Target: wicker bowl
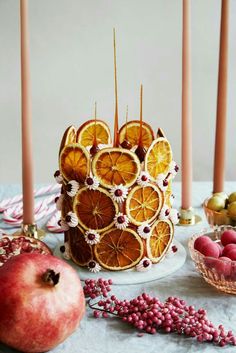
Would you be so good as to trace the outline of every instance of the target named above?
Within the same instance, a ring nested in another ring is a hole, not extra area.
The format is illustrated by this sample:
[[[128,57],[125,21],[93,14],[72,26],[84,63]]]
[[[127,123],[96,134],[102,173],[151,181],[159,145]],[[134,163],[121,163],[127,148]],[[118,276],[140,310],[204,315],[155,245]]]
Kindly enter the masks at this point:
[[[231,261],[229,262],[219,259],[202,255],[200,252],[194,249],[194,243],[197,238],[203,235],[207,235],[214,241],[220,243],[221,235],[226,229],[231,229],[236,230],[236,228],[228,225],[224,225],[219,227],[216,231],[208,230],[204,230],[200,233],[193,235],[189,241],[189,249],[191,257],[194,262],[196,268],[198,272],[202,275],[206,282],[217,288],[219,290],[228,293],[232,294],[236,294],[236,261]]]

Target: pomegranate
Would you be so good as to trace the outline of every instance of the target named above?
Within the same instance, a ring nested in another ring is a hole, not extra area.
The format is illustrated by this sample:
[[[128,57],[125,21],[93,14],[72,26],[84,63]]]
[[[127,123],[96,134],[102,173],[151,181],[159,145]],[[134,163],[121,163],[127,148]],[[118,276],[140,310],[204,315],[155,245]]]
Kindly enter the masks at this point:
[[[36,253],[25,253],[13,257],[6,262],[0,269],[0,341],[9,346],[24,352],[46,352],[65,340],[76,329],[80,322],[85,310],[85,301],[82,287],[76,272],[72,267],[62,260],[51,255],[44,255]]]
[[[9,236],[5,235],[2,237],[0,237],[0,266],[1,266],[13,256],[19,255],[19,254],[27,252],[28,253],[34,252],[42,254],[49,254],[53,253],[51,251],[46,244],[37,239],[24,236]]]

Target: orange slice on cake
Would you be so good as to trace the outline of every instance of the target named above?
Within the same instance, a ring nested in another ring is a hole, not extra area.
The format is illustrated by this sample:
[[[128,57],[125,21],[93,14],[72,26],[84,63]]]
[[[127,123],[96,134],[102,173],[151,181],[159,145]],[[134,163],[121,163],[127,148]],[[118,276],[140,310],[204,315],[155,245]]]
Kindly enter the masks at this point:
[[[163,257],[167,251],[172,241],[173,237],[173,227],[172,223],[168,220],[157,220],[153,225],[151,229],[151,234],[146,243],[147,249],[147,254],[150,259],[153,263],[158,263]]]
[[[59,156],[62,150],[66,145],[71,144],[76,142],[76,136],[77,132],[76,128],[72,125],[73,126],[69,126],[64,133],[64,134],[62,138],[59,150]]]
[[[153,141],[146,154],[144,163],[145,165],[145,170],[149,173],[153,180],[156,180],[157,176],[162,173],[167,174],[170,164],[172,160],[172,152],[170,144],[167,139],[163,138],[158,138]]]
[[[136,120],[132,120],[134,121],[130,121],[122,126],[119,131],[119,133],[120,145],[125,140],[129,142],[131,146],[132,147],[137,146],[139,142],[140,132],[140,121]],[[147,123],[143,122],[142,125],[142,142],[144,147],[147,148],[150,146],[154,138],[154,134],[152,128]]]
[[[97,144],[110,144],[111,142],[111,136],[110,131],[108,125],[104,122],[100,120],[90,120],[85,123],[78,129],[77,136],[77,142],[85,147],[93,145],[95,137],[96,135]]]
[[[140,225],[144,222],[152,222],[156,218],[160,211],[162,206],[163,202],[162,192],[160,190],[157,186],[152,184],[149,184],[145,186],[137,186],[132,189],[129,194],[126,203],[126,212],[128,216],[132,223],[136,225]]]
[[[118,211],[118,207],[116,203],[112,199],[108,191],[101,188],[94,190],[90,190],[85,187],[79,190],[74,200],[73,207],[74,211],[78,217],[80,225],[87,230],[92,229],[98,232],[104,231],[108,229],[114,225],[114,217]]]
[[[82,266],[86,266],[89,261],[93,258],[92,246],[86,243],[83,232],[81,228],[80,227],[76,227],[74,228],[70,228],[68,232],[69,235],[70,253],[72,259],[77,265]]]
[[[129,187],[134,184],[140,172],[140,163],[138,158],[134,152],[120,148],[106,148],[99,151],[95,156],[92,162],[92,169],[93,173],[99,180],[101,185],[105,187],[109,188],[113,186],[122,184],[127,187]]]
[[[61,152],[60,157],[60,170],[63,176],[67,181],[74,180],[78,181],[79,182],[84,182],[84,181],[89,173],[89,155],[86,149],[82,146],[78,144],[70,144],[65,146]]]
[[[95,245],[95,255],[97,260],[101,266],[109,270],[116,271],[128,269],[136,265],[141,259],[143,255],[143,244],[141,239],[135,231],[130,229],[121,230],[114,228],[106,232],[101,235],[99,243]]]

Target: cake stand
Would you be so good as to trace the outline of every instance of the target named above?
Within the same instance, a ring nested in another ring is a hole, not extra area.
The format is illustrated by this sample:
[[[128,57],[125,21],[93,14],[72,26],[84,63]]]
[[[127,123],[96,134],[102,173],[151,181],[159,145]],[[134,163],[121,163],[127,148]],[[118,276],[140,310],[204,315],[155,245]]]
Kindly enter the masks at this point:
[[[73,261],[69,260],[65,260],[77,271],[81,280],[102,278],[107,279],[112,279],[114,284],[120,285],[135,284],[143,283],[152,281],[160,279],[169,275],[173,273],[182,267],[185,262],[186,258],[186,251],[182,244],[181,244],[176,240],[174,240],[172,245],[174,245],[178,248],[177,252],[170,255],[168,253],[166,256],[161,262],[157,264],[152,266],[151,270],[144,272],[139,272],[134,269],[127,270],[121,271],[108,271],[103,269],[98,273],[93,273],[89,272],[87,268],[80,267],[76,265]],[[54,252],[54,255],[60,258],[64,259],[62,254],[59,249],[62,244],[58,244]]]

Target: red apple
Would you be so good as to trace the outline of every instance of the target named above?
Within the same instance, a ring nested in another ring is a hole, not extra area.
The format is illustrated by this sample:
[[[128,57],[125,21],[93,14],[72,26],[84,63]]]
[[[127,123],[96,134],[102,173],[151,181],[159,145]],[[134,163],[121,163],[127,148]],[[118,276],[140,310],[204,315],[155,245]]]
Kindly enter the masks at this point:
[[[50,350],[66,339],[77,328],[85,310],[85,301],[82,287],[76,272],[72,267],[62,260],[51,255],[44,255],[36,253],[26,253],[10,258],[0,269],[0,341],[18,350],[25,352],[44,352]]]
[[[210,238],[207,236],[201,236],[197,238],[194,243],[194,248],[200,252],[201,252],[203,246],[212,242],[211,238]]]
[[[235,243],[236,245],[236,231],[235,231],[231,229],[227,230],[226,230],[222,233],[221,238],[221,242],[223,246],[225,246],[229,244]]]
[[[202,247],[201,252],[203,255],[211,257],[218,258],[220,254],[220,252],[218,244],[217,244],[212,241],[213,242],[208,243]]]
[[[222,255],[228,257],[228,253],[233,250],[236,250],[236,244],[229,244],[227,245],[223,248],[223,250]]]

